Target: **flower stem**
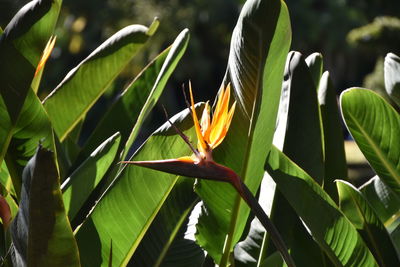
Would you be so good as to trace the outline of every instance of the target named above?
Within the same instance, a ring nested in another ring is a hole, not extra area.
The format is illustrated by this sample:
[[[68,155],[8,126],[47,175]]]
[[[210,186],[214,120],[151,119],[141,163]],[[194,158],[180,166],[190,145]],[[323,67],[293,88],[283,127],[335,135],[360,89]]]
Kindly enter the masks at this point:
[[[252,211],[262,224],[266,230],[270,235],[273,242],[276,248],[280,253],[282,257],[286,263],[288,267],[294,267],[296,266],[292,258],[288,252],[288,249],[283,239],[274,225],[262,208],[251,192],[248,188],[239,177],[233,181],[231,179],[231,183],[245,201],[248,204]]]

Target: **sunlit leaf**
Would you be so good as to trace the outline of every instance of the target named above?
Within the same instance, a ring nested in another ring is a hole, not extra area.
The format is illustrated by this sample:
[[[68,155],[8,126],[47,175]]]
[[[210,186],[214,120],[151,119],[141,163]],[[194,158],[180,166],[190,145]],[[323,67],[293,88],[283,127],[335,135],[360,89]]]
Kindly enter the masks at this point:
[[[384,99],[375,93],[366,89],[353,88],[345,91],[341,94],[341,103],[342,115],[345,121],[346,125],[361,151],[377,174],[382,180],[393,191],[400,196],[400,145],[400,116],[391,105],[387,103]]]
[[[224,81],[224,89],[229,82],[233,90],[232,94],[237,102],[237,106],[230,129],[224,141],[214,152],[214,160],[232,169],[242,178],[253,193],[257,191],[263,176],[263,166],[272,141],[278,106],[284,66],[291,39],[290,23],[286,6],[283,1],[275,0],[265,1],[247,1],[244,5],[232,36],[227,72]],[[245,226],[249,212],[249,208],[236,193],[230,185],[209,181],[200,181],[195,189],[205,203],[198,223],[197,241],[220,265],[224,265],[228,260],[235,244],[239,239]]]
[[[50,122],[44,109],[39,99],[33,91],[30,89],[26,98],[17,123],[13,129],[13,133],[5,158],[6,163],[13,182],[14,187],[18,197],[20,193],[23,169],[27,162],[35,153],[37,146],[39,143],[46,148],[50,148],[52,144],[52,130]]]
[[[389,234],[382,223],[361,193],[354,186],[347,182],[338,179],[337,184],[339,194],[340,208],[357,229],[370,249],[379,265],[380,266],[399,266],[400,264],[399,258],[390,238]]]
[[[43,50],[46,44],[53,32],[60,8],[61,2],[60,0],[53,1],[49,0],[36,0],[30,2],[21,9],[8,24],[0,38],[0,79],[0,92],[1,96],[0,103],[1,120],[0,127],[0,164],[6,152],[22,109],[25,102],[31,102],[25,100],[30,91],[31,83],[34,76],[35,70]]]
[[[103,43],[86,58],[70,71],[63,80],[44,101],[44,105],[52,123],[55,131],[62,142],[66,136],[76,125],[117,76],[146,42],[149,39],[148,28],[141,25],[130,25],[117,32]]]
[[[335,203],[311,177],[281,152],[274,147],[270,152],[266,166],[266,169],[276,182],[279,189],[305,224],[309,230],[314,239],[325,252],[333,263],[337,266],[378,266],[373,256],[353,225],[340,211]]]
[[[127,264],[172,190],[180,176],[164,173],[132,165],[124,166],[122,171],[101,198],[93,211],[76,232],[76,236],[80,250],[82,265],[106,266],[108,263],[111,241],[113,253],[112,259],[113,265],[118,266],[122,264]],[[165,159],[174,158],[191,154],[190,149],[187,145],[167,122],[150,137],[137,153],[133,156],[133,160]],[[186,110],[171,118],[178,128],[190,136],[194,137],[193,124],[189,111]]]
[[[0,74],[1,94],[11,117],[13,123],[15,123],[21,110],[23,104],[30,87],[36,68],[46,44],[53,32],[60,8],[61,1],[44,0],[42,1],[37,0],[30,2],[20,9],[4,30],[0,40],[0,62],[4,62],[0,66]]]

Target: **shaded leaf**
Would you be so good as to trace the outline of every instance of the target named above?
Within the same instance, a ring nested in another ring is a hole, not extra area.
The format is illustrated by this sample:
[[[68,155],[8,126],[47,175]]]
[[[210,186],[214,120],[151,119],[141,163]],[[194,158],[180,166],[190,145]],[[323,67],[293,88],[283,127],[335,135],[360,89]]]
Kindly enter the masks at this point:
[[[344,147],[344,139],[342,125],[341,123],[336,94],[334,87],[330,78],[329,72],[325,71],[323,74],[319,82],[318,93],[318,98],[320,107],[322,124],[323,125],[324,145],[324,182],[323,186],[325,191],[337,202],[338,200],[338,196],[336,186],[334,182],[337,179],[347,179],[347,168],[346,157]]]
[[[386,266],[399,266],[400,262],[389,235],[386,229],[362,195],[354,186],[347,182],[339,180],[338,179],[337,184],[339,194],[340,208],[346,216],[353,224],[359,232],[375,257],[376,260],[381,267]]]
[[[323,58],[321,54],[319,53],[312,53],[312,54],[308,56],[305,60],[306,63],[309,68],[312,78],[314,82],[315,87],[318,88],[319,83],[322,75],[323,73]]]
[[[382,222],[387,226],[390,226],[391,222],[396,218],[400,217],[400,200],[398,195],[394,194],[390,188],[382,182],[378,176],[374,176],[374,177],[360,187],[359,189],[363,194],[366,199]]]
[[[342,93],[340,98],[342,114],[347,127],[358,146],[372,167],[385,184],[389,186],[396,194],[400,195],[400,145],[400,116],[391,105],[387,103],[384,99],[375,93],[369,90],[356,88],[346,90]]]
[[[180,177],[173,189],[140,243],[131,260],[128,266],[198,266],[202,266],[205,256],[203,251],[190,236],[190,231],[189,227],[194,228],[194,226],[190,225],[189,216],[195,205],[199,200],[195,193],[192,191],[194,180],[184,177]]]
[[[284,2],[278,0],[256,1],[246,1],[232,36],[227,71],[223,84],[224,89],[229,82],[233,89],[234,100],[238,103],[230,129],[224,141],[213,154],[214,159],[218,162],[233,169],[245,182],[253,194],[257,191],[263,176],[263,165],[272,141],[279,100],[284,64],[291,39],[290,23],[286,6]],[[236,193],[230,185],[208,181],[200,181],[195,189],[204,202],[199,220],[196,238],[199,243],[214,259],[221,266],[225,265],[234,246],[239,239],[245,226],[249,212],[249,208]]]
[[[267,161],[266,168],[269,173],[276,182],[279,189],[305,224],[309,230],[314,239],[325,252],[333,263],[338,266],[378,266],[373,256],[353,225],[339,210],[335,203],[311,177],[281,152],[274,147],[270,153]]]
[[[72,221],[77,213],[94,189],[99,183],[111,165],[114,161],[120,141],[120,134],[116,133],[101,144],[65,181],[62,186],[64,205],[69,218]]]
[[[58,172],[53,153],[43,148],[39,147],[37,153],[29,162],[24,171],[20,207],[19,211],[11,226],[11,235],[14,246],[13,261],[15,266],[80,266],[77,245],[64,209],[60,187]]]

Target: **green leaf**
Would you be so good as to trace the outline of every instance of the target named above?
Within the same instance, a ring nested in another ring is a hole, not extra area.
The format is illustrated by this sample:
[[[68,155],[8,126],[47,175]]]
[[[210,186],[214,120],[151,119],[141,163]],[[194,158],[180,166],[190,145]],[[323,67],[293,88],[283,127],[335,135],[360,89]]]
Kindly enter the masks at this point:
[[[396,194],[400,195],[400,134],[400,116],[391,105],[387,103],[384,99],[375,93],[369,90],[356,88],[352,88],[343,92],[340,99],[342,112],[346,125],[361,151],[377,174],[385,184],[389,186]]]
[[[189,220],[189,216],[192,211],[194,206],[200,201],[197,196],[193,191],[193,187],[194,179],[189,179],[185,177],[180,177],[173,189],[140,243],[129,264],[131,266],[169,266],[173,267],[182,266],[202,266],[205,258],[204,252],[196,243],[187,232],[192,232],[194,238],[194,227]]]
[[[13,261],[15,266],[80,266],[78,249],[67,217],[64,209],[60,187],[58,172],[53,153],[39,146],[37,153],[29,162],[24,171],[22,194],[19,211],[11,226],[11,235],[14,246]]]
[[[187,45],[189,40],[189,32],[186,28],[178,35],[171,47],[171,49],[159,73],[151,91],[147,99],[142,108],[134,126],[125,145],[125,149],[121,158],[124,159],[128,155],[129,149],[132,145],[138,134],[143,123],[145,119],[148,115],[157,102],[169,78],[186,50]]]
[[[67,136],[95,102],[104,92],[117,76],[146,42],[149,38],[147,27],[140,25],[130,25],[119,31],[109,38],[67,74],[63,80],[44,101],[44,105],[52,123],[55,131],[61,141]]]
[[[224,142],[215,151],[213,156],[216,161],[231,168],[241,177],[252,192],[256,192],[260,184],[264,173],[263,166],[271,144],[274,131],[282,80],[285,59],[290,45],[291,37],[290,23],[287,8],[284,2],[279,0],[254,1],[245,3],[232,36],[227,72],[224,81],[224,87],[230,82],[234,90],[233,95],[238,104],[233,119],[231,127]],[[203,211],[199,219],[197,238],[198,243],[209,253],[220,266],[225,266],[234,246],[239,239],[245,226],[249,212],[249,209],[230,185],[209,181],[200,181],[194,188],[204,201]]]
[[[338,179],[337,184],[339,194],[340,208],[357,229],[370,249],[379,265],[380,266],[400,266],[400,262],[395,249],[390,238],[389,234],[364,197],[354,186],[347,182]]]
[[[50,122],[44,109],[39,99],[33,91],[29,90],[23,106],[18,120],[16,124],[13,128],[13,134],[9,144],[8,150],[5,158],[13,183],[15,189],[18,197],[20,194],[23,168],[27,163],[30,158],[34,155],[38,144],[41,143],[42,147],[49,148],[52,146],[52,130]]]
[[[337,179],[347,179],[347,166],[344,145],[343,131],[337,102],[336,91],[333,86],[329,73],[326,70],[323,74],[319,82],[318,93],[318,98],[320,107],[324,138],[324,182],[323,186],[325,191],[337,202],[338,198],[336,186],[334,182]]]
[[[189,40],[189,31],[184,29],[177,37],[173,44],[154,59],[131,83],[107,112],[90,137],[84,147],[82,154],[86,154],[91,151],[107,137],[117,131],[121,132],[121,144],[126,146],[126,154],[145,118],[154,106],[161,94],[169,78],[185,51]],[[132,131],[132,125],[135,125],[135,129]],[[127,144],[130,135],[132,136]]]
[[[390,188],[384,184],[378,176],[374,176],[374,177],[360,187],[359,189],[363,194],[366,199],[382,222],[388,227],[390,226],[393,221],[400,217],[400,199],[398,195],[394,194]]]
[[[64,205],[69,218],[72,221],[77,213],[94,189],[102,179],[112,163],[113,163],[120,143],[120,134],[116,133],[101,144],[65,181],[62,186]]]
[[[26,96],[29,90],[36,68],[46,44],[53,32],[60,8],[61,1],[42,0],[44,1],[35,0],[30,2],[20,9],[4,30],[0,40],[0,62],[4,62],[0,66],[0,74],[1,94],[6,105],[13,123],[17,120]]]
[[[309,173],[313,174],[321,184],[323,177],[323,165],[322,144],[317,93],[310,71],[302,55],[297,52],[290,52],[287,57],[284,76],[285,78],[282,89],[277,129],[274,138],[274,144],[280,146],[289,157]],[[319,249],[315,245],[296,214],[281,194],[278,191],[273,198],[273,204],[271,218],[288,245],[291,254],[297,264],[303,263],[307,263],[309,255],[305,255],[303,252],[305,245],[309,248],[307,252],[316,251],[313,263],[308,263],[308,265],[323,266],[320,259],[316,256],[321,256]],[[255,228],[250,230],[247,242],[239,244],[244,251],[251,247],[250,252],[255,250],[252,246],[257,235],[264,235],[262,228],[258,229],[257,225],[254,221]],[[259,255],[267,256],[268,242],[265,242],[265,237],[258,241],[259,250],[258,255],[255,257],[257,265],[263,262],[263,257]],[[247,256],[238,257],[235,257],[248,265]],[[270,190],[264,191],[261,186],[260,197],[264,194],[271,194]],[[263,184],[268,179],[264,176]],[[309,108],[304,109],[305,106]]]
[[[110,248],[112,241],[112,266],[118,266],[127,264],[172,190],[179,177],[174,175],[168,174],[137,166],[125,166],[102,197],[82,226],[77,230],[76,235],[80,251],[82,265],[104,266],[108,264]],[[192,154],[187,145],[167,122],[154,133],[134,156],[133,160],[149,160],[175,158]],[[193,124],[188,109],[172,117],[171,121],[188,136],[194,137]]]
[[[2,161],[6,152],[22,109],[26,98],[29,93],[32,80],[43,50],[48,40],[53,33],[54,28],[58,15],[60,9],[61,1],[57,0],[56,1],[46,0],[38,1],[31,1],[18,12],[7,26],[0,38],[0,72],[0,92],[1,96],[0,103],[1,120],[0,129],[0,164]]]
[[[384,71],[385,87],[386,91],[392,100],[396,103],[399,108],[400,106],[400,57],[392,53],[388,53],[385,58],[384,65]]]
[[[320,184],[322,184],[324,177],[323,152],[323,145],[317,93],[311,74],[302,55],[297,52],[292,52],[288,55],[283,88],[284,95],[281,100],[284,107],[287,106],[287,114],[279,113],[279,120],[285,120],[284,116],[287,115],[287,121],[284,129],[286,130],[285,134],[280,134],[280,138],[284,138],[283,147],[283,152],[292,160],[303,169]]]
[[[340,211],[334,202],[313,179],[286,156],[275,147],[270,152],[266,166],[268,172],[276,182],[279,189],[305,224],[309,230],[314,239],[325,252],[333,263],[337,266],[378,266],[374,258],[354,226]]]
[[[323,58],[321,54],[319,53],[314,53],[310,55],[305,59],[305,60],[308,67],[309,67],[312,78],[314,82],[315,87],[318,88],[319,83],[322,75],[323,73]]]

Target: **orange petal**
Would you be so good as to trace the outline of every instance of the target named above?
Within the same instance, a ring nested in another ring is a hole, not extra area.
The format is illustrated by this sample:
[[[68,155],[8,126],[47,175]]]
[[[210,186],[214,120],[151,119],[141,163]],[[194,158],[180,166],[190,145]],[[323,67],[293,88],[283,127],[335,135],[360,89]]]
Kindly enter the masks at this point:
[[[210,143],[214,143],[222,137],[223,139],[223,134],[226,122],[228,118],[228,108],[230,97],[230,86],[229,83],[226,89],[223,93],[222,95],[222,99],[223,99],[219,108],[215,113],[213,117],[213,119],[211,124]]]
[[[233,117],[234,111],[235,111],[236,101],[235,101],[230,110],[226,120],[223,126],[225,127],[220,131],[220,132],[218,136],[213,142],[211,142],[210,146],[213,148],[217,147],[224,139],[229,129],[231,121]]]
[[[50,56],[55,44],[56,38],[56,36],[51,36],[44,50],[41,58],[39,62],[35,72],[35,76],[37,75],[44,66]]]
[[[198,140],[200,150],[205,151],[207,147],[207,145],[204,140],[203,135],[202,135],[199,123],[194,105],[194,101],[191,84],[189,81],[189,86],[191,103],[191,107],[194,124]]]

